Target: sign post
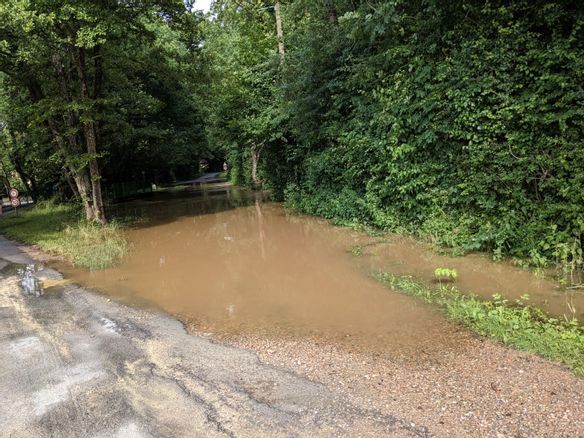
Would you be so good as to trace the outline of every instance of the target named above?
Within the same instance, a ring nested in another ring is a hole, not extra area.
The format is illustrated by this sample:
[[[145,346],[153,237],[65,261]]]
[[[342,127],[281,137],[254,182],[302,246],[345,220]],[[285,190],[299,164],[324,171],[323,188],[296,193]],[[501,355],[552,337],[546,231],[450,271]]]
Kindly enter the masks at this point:
[[[9,191],[10,201],[12,206],[15,210],[15,215],[18,215],[18,208],[20,205],[20,201],[18,197],[19,195],[19,191],[15,188],[11,188]]]

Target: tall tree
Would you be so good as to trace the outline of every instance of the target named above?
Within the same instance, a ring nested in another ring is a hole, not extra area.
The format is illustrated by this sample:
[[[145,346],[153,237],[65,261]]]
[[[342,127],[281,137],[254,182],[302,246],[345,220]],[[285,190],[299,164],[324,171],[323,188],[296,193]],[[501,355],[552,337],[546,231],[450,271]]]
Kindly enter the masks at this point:
[[[144,160],[139,159],[127,167],[118,161],[130,158],[128,154],[120,158],[119,152],[122,148],[133,149],[139,144],[143,156],[147,156],[162,143],[173,149],[167,161],[173,169],[185,166],[194,174],[198,163],[198,152],[203,146],[202,127],[197,125],[197,109],[193,102],[186,75],[194,70],[187,65],[192,62],[199,18],[188,11],[180,0],[162,0],[153,2],[85,1],[66,0],[30,2],[23,0],[13,2],[0,4],[0,70],[5,74],[5,99],[10,94],[20,96],[17,100],[26,110],[21,113],[27,124],[35,122],[40,143],[44,142],[43,135],[52,145],[54,154],[60,156],[64,164],[63,173],[84,206],[86,219],[104,223],[105,215],[102,188],[104,171],[112,180],[125,177],[107,169],[112,156],[128,174],[125,178],[134,179],[136,173],[145,177]],[[161,117],[166,125],[153,129],[162,122],[156,119],[148,128],[144,127],[147,119],[164,106],[184,110],[190,121]],[[154,64],[153,57],[164,66],[145,69],[144,64]],[[162,95],[170,87],[184,90]],[[176,86],[169,83],[173,77]]]

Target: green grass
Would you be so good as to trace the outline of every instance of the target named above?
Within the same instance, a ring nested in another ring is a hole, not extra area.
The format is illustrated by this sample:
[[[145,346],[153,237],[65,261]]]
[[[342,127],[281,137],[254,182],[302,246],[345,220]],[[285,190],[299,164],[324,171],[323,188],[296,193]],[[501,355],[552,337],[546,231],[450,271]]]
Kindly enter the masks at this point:
[[[104,226],[86,223],[80,219],[80,213],[76,206],[68,204],[58,204],[51,202],[43,202],[30,209],[24,210],[17,216],[13,214],[0,218],[0,232],[7,237],[21,242],[38,246],[42,250],[55,255],[62,256],[76,266],[94,269],[100,269],[113,265],[127,253],[129,245],[119,224],[115,222],[111,222]]]
[[[584,376],[584,329],[577,320],[561,320],[549,317],[542,311],[527,304],[527,295],[513,303],[495,294],[492,301],[482,300],[475,296],[462,294],[452,285],[448,286],[441,284],[435,287],[429,287],[409,276],[396,276],[386,273],[375,273],[375,278],[394,290],[420,298],[443,309],[450,319],[461,323],[482,335],[496,339],[504,344],[523,350],[532,352],[549,359],[561,361],[577,375]]]

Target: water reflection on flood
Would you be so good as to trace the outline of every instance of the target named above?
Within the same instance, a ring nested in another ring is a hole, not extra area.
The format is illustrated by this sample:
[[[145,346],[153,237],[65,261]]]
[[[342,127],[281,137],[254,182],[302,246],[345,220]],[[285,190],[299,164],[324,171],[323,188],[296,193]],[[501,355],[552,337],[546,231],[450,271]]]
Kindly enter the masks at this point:
[[[319,335],[340,339],[350,339],[355,344],[369,348],[394,349],[405,346],[412,348],[443,348],[445,344],[456,344],[454,333],[456,329],[434,311],[411,298],[389,291],[366,275],[365,271],[373,267],[401,273],[429,273],[444,261],[428,255],[429,251],[410,242],[387,242],[369,247],[373,250],[363,257],[354,257],[346,250],[353,245],[376,241],[347,229],[333,227],[321,220],[291,214],[276,204],[264,203],[259,196],[222,184],[206,187],[129,202],[118,206],[117,214],[146,216],[149,220],[129,231],[129,237],[134,245],[131,255],[118,267],[94,272],[61,267],[72,280],[133,303],[149,303],[195,323],[202,330],[220,334],[258,332],[282,335]],[[480,281],[491,281],[481,272],[490,265],[495,278],[509,274],[483,259],[478,274]],[[449,263],[459,269],[461,280],[474,275],[473,269]],[[526,289],[540,281],[522,272]],[[493,293],[504,281],[503,277],[500,282],[490,284]],[[520,272],[511,267],[505,265],[505,269]]]

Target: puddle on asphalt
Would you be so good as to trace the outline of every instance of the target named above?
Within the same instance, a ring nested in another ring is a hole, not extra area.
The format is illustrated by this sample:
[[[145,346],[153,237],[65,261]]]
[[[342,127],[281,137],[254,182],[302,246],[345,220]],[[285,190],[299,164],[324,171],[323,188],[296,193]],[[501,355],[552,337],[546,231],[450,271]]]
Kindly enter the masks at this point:
[[[19,285],[24,295],[31,297],[39,297],[44,295],[44,289],[40,280],[37,278],[36,273],[42,269],[42,265],[30,264],[23,264],[8,262],[3,260],[2,266],[0,266],[0,273],[2,277],[18,276],[19,280]]]
[[[261,199],[246,191],[219,184],[198,190],[162,194],[117,206],[116,215],[146,216],[149,220],[129,231],[128,235],[133,243],[132,253],[119,266],[95,272],[59,266],[69,280],[95,289],[129,303],[149,303],[195,324],[198,331],[224,335],[262,332],[273,335],[311,336],[315,335],[342,340],[367,349],[396,349],[405,346],[416,349],[444,348],[444,343],[456,344],[455,328],[434,310],[414,299],[390,291],[366,275],[368,269],[381,269],[398,274],[414,274],[426,278],[437,267],[455,267],[459,272],[459,287],[489,296],[496,292],[517,296],[527,293],[559,302],[555,285],[508,265],[494,263],[482,258],[453,259],[435,254],[422,246],[406,239],[396,239],[369,247],[362,257],[354,257],[348,251],[349,247],[379,240],[343,228],[333,227],[322,220],[295,215],[276,204],[263,203]]]
[[[20,285],[25,295],[29,296],[38,297],[42,296],[44,292],[43,288],[39,280],[35,274],[36,270],[36,266],[33,264],[28,264],[20,269],[19,274],[21,276]]]
[[[69,284],[69,280],[61,278],[57,272],[45,269],[45,266],[41,264],[27,264],[15,263],[0,259],[0,278],[17,277],[19,286],[21,291],[24,296],[34,298],[51,296],[50,297],[59,296],[63,290],[65,285]]]

